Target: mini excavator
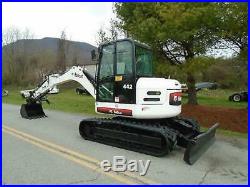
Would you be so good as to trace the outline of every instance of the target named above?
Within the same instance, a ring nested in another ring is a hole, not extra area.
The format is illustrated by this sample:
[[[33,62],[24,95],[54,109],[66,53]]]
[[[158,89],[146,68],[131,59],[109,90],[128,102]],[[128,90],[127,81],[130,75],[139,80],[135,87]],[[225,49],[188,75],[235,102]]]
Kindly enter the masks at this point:
[[[177,80],[154,77],[152,73],[152,53],[149,47],[146,45],[130,39],[123,39],[101,44],[98,49],[98,54],[94,51],[91,52],[92,58],[98,60],[98,69],[95,77],[89,74],[83,66],[74,66],[67,70],[61,74],[55,74],[47,75],[45,80],[33,90],[23,96],[27,102],[21,106],[20,113],[23,118],[32,119],[46,117],[42,107],[42,102],[47,100],[46,96],[55,86],[71,81],[75,81],[81,84],[95,99],[95,109],[97,113],[107,114],[111,114],[111,118],[99,118],[83,119],[79,125],[79,134],[86,140],[93,141],[158,157],[164,156],[172,151],[177,146],[185,147],[184,160],[190,165],[197,161],[200,157],[215,140],[215,135],[218,124],[215,124],[203,133],[195,120],[181,117],[181,85]]]

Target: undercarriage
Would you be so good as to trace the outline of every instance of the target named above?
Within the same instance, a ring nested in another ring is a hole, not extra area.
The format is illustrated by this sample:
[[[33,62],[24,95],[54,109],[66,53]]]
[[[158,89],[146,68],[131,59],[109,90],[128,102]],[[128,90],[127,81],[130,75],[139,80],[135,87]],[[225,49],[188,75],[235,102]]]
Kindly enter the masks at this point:
[[[201,132],[198,124],[194,120],[185,118],[178,117],[165,119],[149,120],[132,119],[119,117],[115,117],[113,118],[99,118],[85,119],[80,122],[79,129],[80,134],[84,139],[101,143],[134,151],[159,157],[166,155],[174,149],[176,145],[185,148],[184,160],[189,164],[193,164],[206,150],[213,142],[216,129],[218,125],[217,123],[206,132]]]

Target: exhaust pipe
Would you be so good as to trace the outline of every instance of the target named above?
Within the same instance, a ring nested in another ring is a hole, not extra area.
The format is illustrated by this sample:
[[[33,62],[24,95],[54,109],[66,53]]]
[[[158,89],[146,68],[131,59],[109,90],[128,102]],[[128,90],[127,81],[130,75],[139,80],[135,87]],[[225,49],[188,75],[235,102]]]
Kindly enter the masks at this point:
[[[20,113],[23,119],[24,118],[29,119],[33,119],[47,117],[44,112],[41,104],[39,103],[29,103],[25,104],[22,104],[21,106]]]

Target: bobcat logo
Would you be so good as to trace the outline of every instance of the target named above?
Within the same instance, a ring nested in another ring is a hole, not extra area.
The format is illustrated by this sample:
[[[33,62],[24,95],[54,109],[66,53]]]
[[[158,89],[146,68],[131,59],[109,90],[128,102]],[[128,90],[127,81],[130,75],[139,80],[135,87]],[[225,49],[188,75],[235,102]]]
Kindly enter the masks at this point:
[[[83,75],[82,75],[75,73],[74,72],[74,76],[79,78],[83,78]]]

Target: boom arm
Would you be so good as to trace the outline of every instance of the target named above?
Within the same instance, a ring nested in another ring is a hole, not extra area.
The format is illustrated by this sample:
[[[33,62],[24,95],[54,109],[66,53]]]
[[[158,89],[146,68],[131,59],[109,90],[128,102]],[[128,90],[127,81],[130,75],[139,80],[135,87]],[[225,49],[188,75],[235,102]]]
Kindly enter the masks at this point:
[[[46,80],[29,94],[26,98],[27,100],[34,101],[38,101],[42,99],[49,91],[53,89],[54,86],[65,83],[71,81],[75,81],[79,83],[95,98],[96,98],[95,91],[95,81],[90,74],[86,71],[84,67],[78,66],[73,66],[67,71],[62,75],[56,74],[52,74],[46,77]]]

